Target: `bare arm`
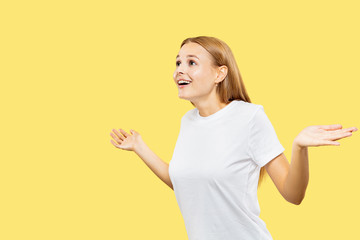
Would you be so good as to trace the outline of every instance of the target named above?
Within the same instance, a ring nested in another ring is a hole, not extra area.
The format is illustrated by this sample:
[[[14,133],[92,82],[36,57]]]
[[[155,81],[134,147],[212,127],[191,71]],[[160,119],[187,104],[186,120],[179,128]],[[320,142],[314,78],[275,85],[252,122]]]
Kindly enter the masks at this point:
[[[295,139],[293,143],[291,163],[290,166],[284,154],[281,154],[264,166],[266,170],[272,179],[279,191],[286,200],[294,204],[299,205],[305,197],[305,194],[309,180],[309,170],[308,147],[330,145],[338,146],[341,144],[335,141],[347,137],[352,136],[352,132],[358,131],[356,127],[352,127],[345,129],[340,129],[343,127],[337,123],[333,125],[320,125],[310,126],[304,129]]]
[[[172,189],[173,189],[172,182],[171,182],[168,169],[169,169],[169,165],[165,162],[160,159],[145,143],[146,142],[142,141],[136,146],[134,151],[155,174],[166,184]]]
[[[293,202],[298,205],[301,203],[305,196],[305,193],[308,185],[309,179],[309,173],[308,152],[308,148],[298,146],[294,141],[292,148],[292,157],[291,162],[287,176],[286,180],[284,183],[284,190],[286,193],[288,198]]]
[[[113,132],[116,134],[110,133],[110,134],[116,142],[111,139],[111,143],[116,147],[124,150],[133,151],[137,154],[152,171],[166,184],[172,189],[173,189],[172,183],[170,179],[169,172],[169,165],[158,157],[146,144],[141,137],[139,133],[133,130],[129,131],[133,134],[126,133],[123,129],[119,129],[120,132],[113,128]]]
[[[307,149],[300,151],[297,147],[293,145],[292,160],[290,165],[284,153],[282,153],[265,165],[265,169],[273,181],[275,185],[285,200],[298,206],[304,198],[309,178],[308,160],[307,153]],[[306,156],[302,156],[305,152],[306,150]]]

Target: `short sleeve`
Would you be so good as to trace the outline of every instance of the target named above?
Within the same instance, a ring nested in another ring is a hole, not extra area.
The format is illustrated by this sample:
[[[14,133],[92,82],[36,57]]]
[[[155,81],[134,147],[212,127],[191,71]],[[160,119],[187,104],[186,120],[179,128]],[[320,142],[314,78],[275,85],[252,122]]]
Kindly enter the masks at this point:
[[[259,167],[263,167],[265,165],[273,159],[282,153],[285,149],[281,144],[276,134],[275,130],[266,114],[262,105],[257,105],[259,106],[249,123],[249,153],[253,160]]]

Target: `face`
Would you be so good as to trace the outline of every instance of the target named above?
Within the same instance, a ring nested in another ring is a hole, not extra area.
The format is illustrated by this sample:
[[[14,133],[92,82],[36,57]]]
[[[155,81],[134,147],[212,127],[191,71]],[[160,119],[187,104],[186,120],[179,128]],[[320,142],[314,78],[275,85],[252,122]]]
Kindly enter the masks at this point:
[[[216,92],[215,85],[218,81],[216,68],[211,64],[211,55],[200,45],[196,43],[191,42],[182,46],[180,50],[176,59],[176,68],[173,75],[174,81],[178,88],[179,99],[180,98],[196,102],[203,99],[204,100],[208,99],[211,96],[215,96]],[[178,82],[179,79],[189,80],[191,83],[184,85],[179,85]]]

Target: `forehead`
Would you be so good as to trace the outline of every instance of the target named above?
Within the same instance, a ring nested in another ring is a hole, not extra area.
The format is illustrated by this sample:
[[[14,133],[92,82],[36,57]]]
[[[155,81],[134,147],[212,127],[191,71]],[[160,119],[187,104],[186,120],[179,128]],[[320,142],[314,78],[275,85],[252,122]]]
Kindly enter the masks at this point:
[[[184,57],[184,58],[188,55],[195,55],[200,59],[202,59],[209,58],[210,54],[200,45],[196,43],[190,42],[185,44],[184,44],[179,51],[177,58],[180,57]]]

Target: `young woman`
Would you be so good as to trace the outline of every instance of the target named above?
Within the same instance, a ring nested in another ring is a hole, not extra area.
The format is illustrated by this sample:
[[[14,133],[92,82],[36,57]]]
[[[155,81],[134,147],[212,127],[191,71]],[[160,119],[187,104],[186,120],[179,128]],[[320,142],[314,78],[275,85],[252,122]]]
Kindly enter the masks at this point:
[[[251,103],[232,52],[226,43],[214,37],[201,36],[185,39],[176,58],[176,68],[173,77],[178,89],[179,98],[189,100],[195,107],[184,114],[181,120],[181,127],[172,158],[169,165],[160,159],[144,142],[138,132],[132,130],[128,133],[122,129],[113,129],[111,144],[118,148],[135,152],[160,179],[173,189],[183,217],[189,240],[258,240],[273,239],[264,222],[259,217],[260,211],[257,196],[257,189],[266,170],[282,196],[289,202],[298,205],[304,199],[309,177],[307,146],[340,145],[336,140],[351,136],[353,131],[358,131],[356,127],[342,129],[341,125],[325,125],[309,126],[302,130],[294,140],[292,147],[292,159],[290,165],[284,154],[284,147],[280,144],[274,129],[265,112],[263,106]]]

